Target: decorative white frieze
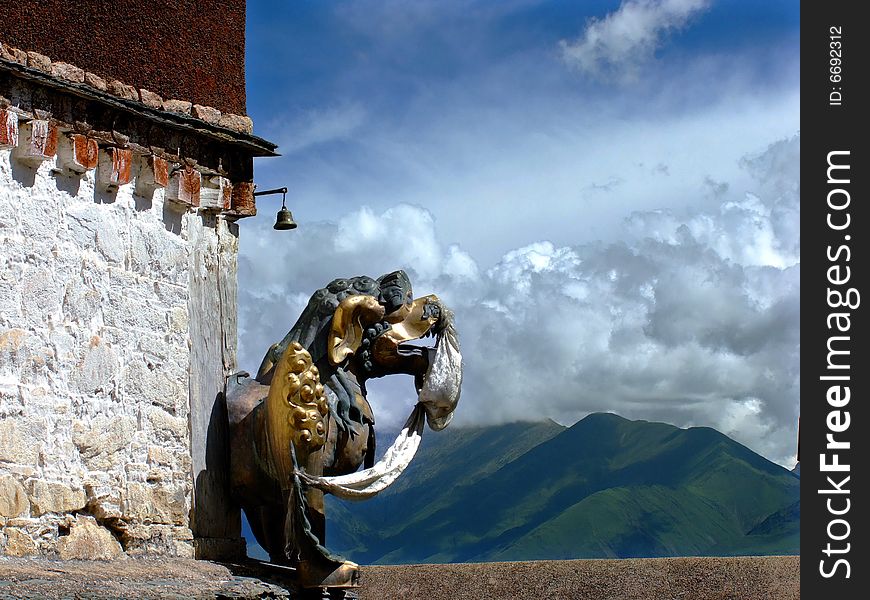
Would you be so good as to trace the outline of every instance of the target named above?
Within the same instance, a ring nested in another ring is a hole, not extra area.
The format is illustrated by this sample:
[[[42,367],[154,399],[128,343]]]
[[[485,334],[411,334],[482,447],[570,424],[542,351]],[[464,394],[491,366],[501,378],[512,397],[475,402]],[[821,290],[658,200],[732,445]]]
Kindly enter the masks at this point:
[[[98,164],[99,152],[98,144],[96,140],[81,134],[70,134],[65,142],[62,139],[58,146],[58,167],[63,170],[81,174],[96,168]]]
[[[18,114],[7,108],[0,108],[0,148],[15,148],[18,144],[19,135],[18,120]]]
[[[166,200],[186,206],[195,208],[200,206],[202,179],[200,172],[190,166],[185,166],[177,169],[170,175],[165,194]]]
[[[56,155],[58,143],[58,130],[55,124],[48,120],[35,119],[21,124],[18,135],[19,145],[15,148],[14,153],[17,159],[37,166],[44,161]]]
[[[139,172],[136,178],[135,193],[140,196],[146,197],[150,197],[156,189],[167,188],[169,181],[169,165],[168,161],[155,155],[150,155],[143,158]]]
[[[219,211],[229,210],[231,206],[232,196],[232,185],[227,178],[220,176],[216,176],[205,179],[200,191],[200,208]]]
[[[128,149],[113,147],[109,147],[99,153],[99,162],[97,174],[97,182],[100,187],[111,190],[115,189],[130,182],[132,178],[131,176],[133,156],[132,150]]]

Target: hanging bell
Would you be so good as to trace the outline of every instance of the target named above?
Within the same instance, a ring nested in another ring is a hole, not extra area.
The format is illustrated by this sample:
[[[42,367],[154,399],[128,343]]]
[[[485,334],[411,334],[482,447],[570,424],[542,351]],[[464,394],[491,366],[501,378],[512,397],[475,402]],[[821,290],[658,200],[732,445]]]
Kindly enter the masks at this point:
[[[291,230],[296,228],[297,224],[293,219],[292,212],[282,205],[282,208],[278,211],[276,221],[274,228],[276,230]]]

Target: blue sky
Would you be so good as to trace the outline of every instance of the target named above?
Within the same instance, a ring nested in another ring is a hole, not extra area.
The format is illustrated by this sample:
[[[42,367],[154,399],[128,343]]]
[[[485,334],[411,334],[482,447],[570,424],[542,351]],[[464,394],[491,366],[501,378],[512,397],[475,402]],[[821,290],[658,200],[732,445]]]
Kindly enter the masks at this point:
[[[592,411],[614,411],[627,417],[716,427],[778,463],[788,464],[794,451],[799,397],[799,2],[656,0],[626,2],[373,0],[338,2],[248,2],[247,57],[248,108],[257,134],[278,143],[282,157],[256,161],[256,181],[261,188],[288,186],[288,203],[301,227],[290,233],[272,231],[274,200],[260,201],[260,216],[241,222],[240,366],[254,371],[264,351],[292,325],[311,293],[335,277],[408,269],[418,295],[436,292],[454,307],[462,335],[467,378],[456,422],[479,423],[549,417],[568,425]],[[401,378],[373,386],[370,393],[380,423],[400,423],[414,401],[411,383]]]

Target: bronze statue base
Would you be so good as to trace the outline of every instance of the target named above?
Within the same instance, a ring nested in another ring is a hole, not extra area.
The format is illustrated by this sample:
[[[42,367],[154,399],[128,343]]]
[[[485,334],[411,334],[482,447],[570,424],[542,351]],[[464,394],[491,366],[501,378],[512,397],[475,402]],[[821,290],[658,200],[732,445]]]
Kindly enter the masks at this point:
[[[343,588],[311,588],[302,590],[295,596],[301,600],[359,600],[358,594],[354,591]]]
[[[303,560],[297,564],[297,578],[307,587],[319,587],[339,589],[354,588],[359,587],[359,565],[350,561],[346,561],[336,568],[331,570],[325,570],[322,561],[315,561]],[[309,582],[317,582],[313,584]]]

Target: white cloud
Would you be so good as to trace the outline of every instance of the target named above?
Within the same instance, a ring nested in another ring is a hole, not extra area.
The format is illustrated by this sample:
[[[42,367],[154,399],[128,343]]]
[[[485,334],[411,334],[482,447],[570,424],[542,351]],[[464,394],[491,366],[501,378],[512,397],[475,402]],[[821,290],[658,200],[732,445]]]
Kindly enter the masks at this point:
[[[793,450],[799,394],[799,241],[797,237],[799,140],[796,136],[742,162],[754,179],[742,197],[731,192],[741,186],[727,180],[729,192],[711,209],[637,212],[628,219],[625,241],[567,244],[539,241],[509,250],[488,269],[460,246],[441,243],[439,214],[403,203],[381,211],[364,207],[349,212],[336,222],[311,223],[272,247],[265,236],[243,237],[240,300],[241,366],[254,370],[264,351],[290,327],[310,294],[336,276],[377,275],[402,267],[409,271],[417,294],[437,293],[454,309],[461,334],[467,371],[457,422],[487,423],[549,417],[568,424],[593,411],[614,411],[627,417],[715,427],[771,458],[787,464]],[[379,423],[398,424],[414,400],[410,381],[396,377],[369,387]]]
[[[256,166],[263,186],[289,185],[288,205],[304,229],[310,221],[332,220],[365,204],[377,215],[402,202],[427,207],[436,217],[445,242],[458,244],[485,268],[492,266],[506,251],[547,238],[559,247],[598,239],[610,242],[623,234],[622,222],[630,211],[669,210],[678,220],[688,209],[702,207],[717,210],[723,199],[743,203],[750,181],[749,170],[739,168],[739,158],[759,148],[759,140],[775,139],[795,132],[800,98],[795,94],[760,96],[739,102],[707,105],[683,113],[613,119],[604,114],[600,106],[513,106],[496,109],[472,97],[463,108],[452,107],[448,124],[422,119],[411,126],[386,122],[377,130],[364,127],[337,153],[301,152]],[[730,184],[720,197],[704,182],[709,179]],[[426,103],[415,107],[416,115],[439,114]],[[664,176],[650,167],[666,162],[670,176]],[[608,189],[593,188],[615,182],[620,183]],[[262,172],[279,175],[263,181]]]
[[[704,181],[729,182],[725,197],[742,203],[748,175],[738,169],[738,160],[764,142],[796,132],[800,105],[796,53],[787,54],[781,42],[765,49],[772,61],[760,76],[756,48],[678,54],[626,95],[565,76],[565,67],[553,51],[559,35],[519,26],[516,13],[510,22],[523,32],[518,38],[480,23],[502,23],[479,15],[480,10],[511,11],[506,2],[382,3],[365,0],[339,4],[333,9],[342,15],[341,33],[354,42],[352,57],[344,46],[336,72],[318,76],[320,95],[287,95],[287,116],[258,132],[279,142],[283,157],[256,161],[256,178],[261,187],[289,186],[288,204],[303,228],[310,222],[332,220],[368,205],[375,215],[401,203],[424,206],[437,216],[443,243],[457,243],[486,270],[508,251],[546,238],[558,246],[618,238],[626,212],[665,208],[680,218],[686,205],[716,207],[721,201]]]
[[[345,103],[339,105],[304,111],[291,118],[284,117],[282,121],[272,123],[270,128],[281,132],[280,136],[274,140],[279,146],[283,155],[290,155],[320,144],[348,139],[364,124],[366,117],[366,110],[358,103]]]
[[[686,25],[689,19],[707,8],[709,0],[625,0],[615,12],[609,14],[602,19],[590,19],[582,36],[573,42],[563,40],[560,44],[563,58],[567,63],[585,73],[624,81],[636,79],[641,66],[652,58],[655,51],[660,46],[665,35]]]

